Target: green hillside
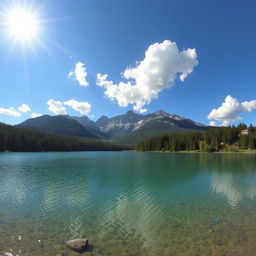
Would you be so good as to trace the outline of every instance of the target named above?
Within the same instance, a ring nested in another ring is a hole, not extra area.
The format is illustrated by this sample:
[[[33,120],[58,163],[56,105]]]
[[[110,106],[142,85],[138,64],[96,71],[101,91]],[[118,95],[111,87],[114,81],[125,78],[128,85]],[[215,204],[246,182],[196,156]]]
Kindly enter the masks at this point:
[[[127,148],[122,146],[111,143],[98,140],[87,139],[67,136],[48,133],[36,131],[29,130],[22,128],[10,126],[11,125],[0,124],[0,151],[3,152],[7,151],[16,152],[29,152],[52,151],[86,151],[121,150]]]
[[[53,133],[71,136],[81,137],[95,139],[99,139],[99,137],[88,129],[84,127],[79,123],[75,120],[68,118],[65,116],[51,116],[46,115],[36,118],[29,119],[22,123],[17,126],[21,127],[28,128],[28,129],[40,131]]]

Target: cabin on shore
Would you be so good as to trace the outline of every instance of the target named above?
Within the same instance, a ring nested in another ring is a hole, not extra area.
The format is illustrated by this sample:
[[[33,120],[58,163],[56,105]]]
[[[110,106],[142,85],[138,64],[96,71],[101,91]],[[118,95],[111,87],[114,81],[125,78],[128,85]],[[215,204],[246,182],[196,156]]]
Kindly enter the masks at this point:
[[[248,135],[249,133],[248,129],[245,129],[241,131],[241,135]]]

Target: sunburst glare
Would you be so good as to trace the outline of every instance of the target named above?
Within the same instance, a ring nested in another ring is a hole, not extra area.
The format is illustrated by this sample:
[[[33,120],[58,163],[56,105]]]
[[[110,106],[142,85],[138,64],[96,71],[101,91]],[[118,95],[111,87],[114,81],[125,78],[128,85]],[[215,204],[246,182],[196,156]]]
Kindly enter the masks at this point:
[[[27,41],[31,40],[37,36],[39,28],[38,25],[39,22],[35,14],[29,10],[27,10],[23,8],[17,8],[13,10],[12,10],[7,13],[6,20],[6,28],[9,36],[13,37],[18,40]]]
[[[22,48],[22,52],[25,60],[27,54],[31,54],[36,57],[38,56],[39,49],[43,50],[52,57],[54,57],[50,49],[49,45],[55,48],[57,48],[68,56],[71,55],[67,51],[50,36],[47,34],[51,33],[49,27],[49,23],[57,22],[61,20],[65,20],[66,19],[61,17],[47,18],[43,17],[43,13],[46,8],[45,2],[35,6],[33,2],[29,4],[21,3],[17,3],[16,1],[12,1],[7,5],[0,1],[0,11],[2,14],[0,20],[0,30],[2,38],[1,37],[0,43],[4,43],[8,44],[8,48],[7,55],[11,55],[11,54],[17,46]]]
[[[2,27],[6,35],[6,39],[12,40],[16,42],[20,41],[27,44],[33,42],[31,41],[37,40],[40,36],[41,29],[40,26],[41,21],[39,15],[38,10],[28,6],[20,5],[22,6],[16,5],[18,6],[9,6],[9,8],[5,7],[4,8],[2,23]]]

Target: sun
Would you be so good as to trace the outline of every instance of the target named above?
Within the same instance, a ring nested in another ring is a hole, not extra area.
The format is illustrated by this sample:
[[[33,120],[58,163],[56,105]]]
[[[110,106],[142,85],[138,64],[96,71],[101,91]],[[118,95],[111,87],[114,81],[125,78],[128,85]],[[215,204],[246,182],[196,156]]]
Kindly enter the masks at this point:
[[[38,32],[38,24],[39,22],[36,16],[36,14],[31,11],[27,9],[21,8],[17,8],[7,12],[5,23],[8,35],[11,37],[15,38],[16,40],[29,41],[33,39],[37,36]]]
[[[41,50],[45,51],[48,55],[53,56],[50,48],[49,43],[67,55],[70,56],[61,44],[57,43],[48,33],[52,27],[53,22],[64,20],[66,19],[62,17],[47,18],[46,11],[48,7],[47,1],[24,1],[8,0],[8,5],[5,1],[0,0],[0,44],[5,45],[9,51],[5,52],[9,55],[14,52],[16,53],[21,50],[24,59],[24,63],[26,62],[25,58],[29,56],[33,56],[37,58]]]

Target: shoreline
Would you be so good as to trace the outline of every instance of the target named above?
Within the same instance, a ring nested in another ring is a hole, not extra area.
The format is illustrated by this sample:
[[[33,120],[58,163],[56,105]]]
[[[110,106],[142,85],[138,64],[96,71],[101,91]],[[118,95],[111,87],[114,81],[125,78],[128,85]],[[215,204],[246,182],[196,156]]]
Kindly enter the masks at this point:
[[[203,154],[207,153],[208,154],[231,154],[235,153],[252,154],[256,154],[256,150],[246,150],[230,151],[223,151],[209,152],[205,152],[197,150],[193,150],[195,151],[135,151],[135,152],[152,153],[166,153],[175,154],[179,153],[184,154],[199,154],[197,153]]]

